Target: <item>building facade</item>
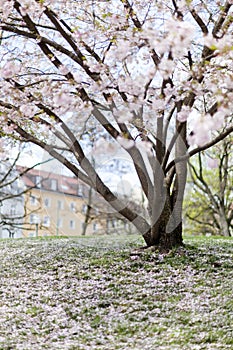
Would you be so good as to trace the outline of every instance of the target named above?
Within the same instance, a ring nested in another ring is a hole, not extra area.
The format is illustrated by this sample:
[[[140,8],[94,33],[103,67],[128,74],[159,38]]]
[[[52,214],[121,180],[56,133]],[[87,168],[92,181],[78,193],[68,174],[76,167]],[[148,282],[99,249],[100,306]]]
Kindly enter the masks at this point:
[[[60,175],[42,170],[31,169],[22,176],[24,184],[28,190],[24,195],[24,202],[26,213],[22,233],[22,237],[49,236],[77,236],[82,234],[85,221],[86,209],[86,193],[87,187],[77,179],[73,177]],[[95,234],[100,232],[101,224],[94,219],[88,226],[85,234]]]

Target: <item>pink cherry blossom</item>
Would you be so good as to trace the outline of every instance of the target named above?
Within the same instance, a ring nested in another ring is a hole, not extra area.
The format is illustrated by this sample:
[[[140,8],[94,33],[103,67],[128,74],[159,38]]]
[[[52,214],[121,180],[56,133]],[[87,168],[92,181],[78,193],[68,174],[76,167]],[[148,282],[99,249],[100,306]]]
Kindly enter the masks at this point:
[[[175,62],[169,59],[163,58],[160,63],[159,66],[159,70],[163,78],[165,79],[172,75],[174,71],[175,67]]]
[[[212,169],[217,168],[218,168],[219,162],[219,160],[218,159],[214,159],[209,157],[207,159],[207,166]]]
[[[202,114],[197,111],[193,110],[189,115],[191,132],[189,136],[188,137],[188,141],[190,145],[195,145],[202,146],[208,142],[211,138],[211,131],[215,129],[214,126],[214,121],[212,116],[208,114]]]
[[[148,141],[140,141],[136,142],[136,147],[142,151],[145,152],[149,155],[151,155],[152,151],[152,143]]]
[[[63,65],[59,67],[59,70],[62,75],[65,75],[69,73],[69,71],[68,67],[67,67],[64,65]]]
[[[191,112],[189,107],[185,106],[183,106],[181,111],[177,113],[177,120],[181,122],[183,122],[187,121],[188,117],[189,117],[190,113]]]
[[[36,110],[36,108],[34,104],[24,104],[26,105],[21,105],[20,107],[20,111],[27,117],[31,117],[35,114]]]
[[[118,135],[117,140],[121,146],[122,146],[126,149],[129,149],[133,147],[134,145],[134,141],[132,140],[126,139],[125,137],[119,136]]]
[[[72,100],[71,96],[68,96],[70,95],[64,92],[59,92],[56,94],[55,95],[53,99],[54,102],[57,107],[63,106],[67,106],[68,108],[68,106],[71,102]]]
[[[20,69],[20,68],[19,64],[18,64],[13,61],[10,61],[6,63],[0,71],[0,74],[2,78],[7,79],[14,77],[15,75],[19,73]]]
[[[9,15],[11,12],[13,8],[13,1],[5,0],[0,0],[0,7],[2,11],[3,15],[2,19],[6,19]]]

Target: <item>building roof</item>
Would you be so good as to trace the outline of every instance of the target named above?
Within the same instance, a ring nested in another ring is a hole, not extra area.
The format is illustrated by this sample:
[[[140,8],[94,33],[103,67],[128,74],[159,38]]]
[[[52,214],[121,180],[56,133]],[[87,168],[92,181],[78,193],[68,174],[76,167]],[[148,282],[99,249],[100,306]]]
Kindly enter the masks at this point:
[[[17,167],[17,170],[23,175],[20,175],[22,180],[26,187],[30,187],[37,188],[41,190],[49,191],[58,192],[71,195],[81,196],[83,192],[83,184],[76,178],[45,171],[46,170],[35,169],[35,168],[27,170],[27,167]]]
[[[91,210],[96,216],[96,210],[103,218],[107,215],[109,217],[122,217],[121,214],[117,213],[116,210],[111,207],[99,194],[94,191],[91,196],[91,203],[88,204],[88,195],[89,187],[85,184],[75,177],[58,174],[38,169],[28,169],[25,167],[19,167],[18,165],[17,169],[20,174],[22,180],[26,187],[31,188],[36,188],[41,191],[47,191],[80,197],[85,198],[85,203],[91,206]],[[142,206],[138,205],[134,201],[127,199],[125,204],[133,209],[138,213],[142,213]]]

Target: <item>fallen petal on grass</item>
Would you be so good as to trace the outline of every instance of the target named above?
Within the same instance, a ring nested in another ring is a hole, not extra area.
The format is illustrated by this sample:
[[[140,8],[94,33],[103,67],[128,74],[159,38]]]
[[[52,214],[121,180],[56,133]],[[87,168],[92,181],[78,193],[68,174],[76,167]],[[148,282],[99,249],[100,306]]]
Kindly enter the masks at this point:
[[[141,254],[132,255],[132,250],[141,247],[142,241],[139,236],[105,236],[100,237],[6,240],[0,240],[0,274],[1,278],[0,293],[0,349],[5,350],[10,349],[37,350],[44,349],[81,350],[142,349],[153,350],[198,349],[222,350],[233,348],[233,303],[232,298],[233,282],[233,240],[220,238],[187,238],[185,248],[172,251],[166,256],[152,250],[146,250]]]

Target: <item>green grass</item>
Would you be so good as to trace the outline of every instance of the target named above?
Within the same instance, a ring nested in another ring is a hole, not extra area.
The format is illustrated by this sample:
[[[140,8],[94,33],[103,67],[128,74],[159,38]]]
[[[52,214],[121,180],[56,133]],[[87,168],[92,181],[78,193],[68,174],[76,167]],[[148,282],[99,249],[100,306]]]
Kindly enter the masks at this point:
[[[189,237],[185,239],[186,247],[171,252],[165,256],[156,252],[145,251],[140,255],[131,255],[132,250],[144,243],[139,236],[104,236],[98,237],[25,239],[0,241],[0,274],[1,278],[0,291],[0,350],[18,349],[29,350],[51,349],[72,350],[95,349],[99,350],[124,349],[137,350],[219,349],[233,349],[233,239],[218,238]]]

